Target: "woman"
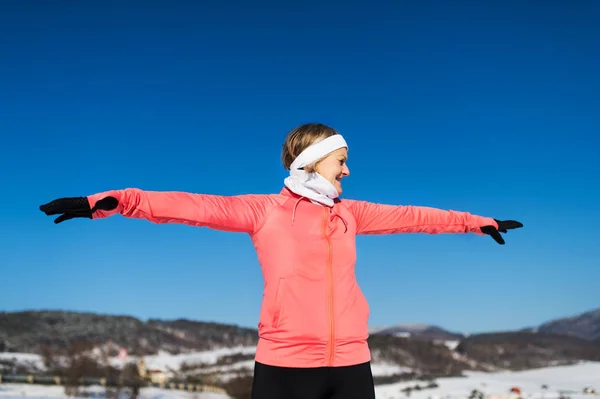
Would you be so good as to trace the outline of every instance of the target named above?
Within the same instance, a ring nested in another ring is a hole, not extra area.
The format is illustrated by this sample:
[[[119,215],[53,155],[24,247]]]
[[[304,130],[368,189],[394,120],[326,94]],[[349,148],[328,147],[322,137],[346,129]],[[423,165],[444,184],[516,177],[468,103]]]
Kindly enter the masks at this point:
[[[513,221],[500,221],[467,213],[412,206],[395,206],[338,198],[342,192],[342,179],[349,175],[347,156],[348,147],[343,137],[332,128],[321,124],[304,124],[289,133],[283,146],[282,159],[285,168],[291,171],[278,194],[224,196],[175,192],[153,192],[136,189],[113,190],[84,197],[57,199],[39,208],[48,215],[60,214],[55,223],[78,217],[98,219],[118,214],[131,218],[143,218],[155,223],[179,223],[227,231],[247,233],[254,244],[264,277],[264,294],[258,326],[259,340],[256,352],[252,399],[293,398],[309,399],[326,398],[375,398],[370,365],[370,353],[367,345],[369,306],[355,278],[355,238],[357,234],[440,233],[459,233],[490,234],[499,244],[505,244],[498,231],[522,227],[521,223]]]

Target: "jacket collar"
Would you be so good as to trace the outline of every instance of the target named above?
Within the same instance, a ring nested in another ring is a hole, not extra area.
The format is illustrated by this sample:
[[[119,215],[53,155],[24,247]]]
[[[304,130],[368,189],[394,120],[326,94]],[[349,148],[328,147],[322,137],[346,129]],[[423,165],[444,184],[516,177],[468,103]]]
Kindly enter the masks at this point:
[[[280,191],[280,195],[283,195],[292,198],[301,200],[305,200],[311,202],[309,198],[299,195],[293,192],[288,188],[284,186]],[[341,200],[340,198],[336,198],[335,200],[334,198],[334,205],[342,201]]]

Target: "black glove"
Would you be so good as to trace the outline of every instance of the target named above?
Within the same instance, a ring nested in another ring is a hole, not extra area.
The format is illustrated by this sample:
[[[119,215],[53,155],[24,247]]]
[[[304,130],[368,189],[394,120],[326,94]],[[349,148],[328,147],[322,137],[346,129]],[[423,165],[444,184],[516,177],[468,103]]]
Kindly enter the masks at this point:
[[[92,218],[92,214],[97,210],[112,210],[116,208],[118,204],[118,200],[110,195],[98,201],[92,209],[87,198],[88,197],[75,197],[59,198],[41,206],[38,208],[47,215],[63,214],[53,221],[57,224],[73,218]]]
[[[506,233],[508,229],[512,229],[519,228],[523,227],[523,224],[517,221],[507,220],[509,221],[502,221],[494,219],[498,225],[498,229],[494,226],[490,225],[481,227],[480,229],[483,233],[491,236],[498,244],[502,245],[506,244],[499,232]]]

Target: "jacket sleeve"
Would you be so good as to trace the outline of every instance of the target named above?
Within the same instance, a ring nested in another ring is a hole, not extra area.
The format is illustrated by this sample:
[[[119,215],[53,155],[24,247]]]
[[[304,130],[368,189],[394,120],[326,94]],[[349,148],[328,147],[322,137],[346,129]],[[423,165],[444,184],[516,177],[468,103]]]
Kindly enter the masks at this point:
[[[347,200],[348,207],[355,218],[357,226],[356,234],[370,235],[379,234],[422,233],[430,234],[453,233],[471,233],[483,235],[479,228],[488,225],[499,227],[493,218],[477,216],[469,213],[418,206],[400,206],[373,203],[364,201]]]
[[[145,191],[134,188],[129,188],[121,190],[114,190],[98,193],[87,197],[92,208],[98,200],[108,196],[113,196],[119,201],[116,209],[109,211],[97,210],[93,215],[93,219],[105,218],[117,214],[130,218],[146,219],[151,222],[160,224],[175,223],[201,227],[206,227],[222,231],[254,233],[258,228],[272,202],[268,195],[251,194],[234,196],[222,196],[203,194],[194,194],[183,192],[167,192]]]

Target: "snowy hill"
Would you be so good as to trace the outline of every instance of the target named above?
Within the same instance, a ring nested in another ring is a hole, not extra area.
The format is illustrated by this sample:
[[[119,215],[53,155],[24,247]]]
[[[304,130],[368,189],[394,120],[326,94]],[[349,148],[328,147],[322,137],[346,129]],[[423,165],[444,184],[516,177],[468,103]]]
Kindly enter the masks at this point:
[[[5,351],[40,353],[45,350],[64,353],[75,344],[88,344],[92,346],[106,345],[109,341],[116,345],[110,349],[115,352],[121,347],[127,348],[128,352],[150,354],[161,350],[175,353],[241,345],[256,345],[258,331],[233,325],[193,321],[180,319],[168,321],[156,320],[143,321],[134,317],[118,315],[107,315],[92,313],[60,311],[26,311],[24,312],[0,312],[0,352]]]
[[[568,335],[589,340],[600,340],[600,308],[595,310],[590,311],[573,316],[554,320],[544,323],[537,328],[538,331],[542,332]]]
[[[40,353],[43,347],[48,347],[54,351],[64,351],[75,342],[87,341],[95,345],[100,345],[110,341],[127,348],[130,353],[156,354],[159,350],[177,353],[243,345],[256,345],[257,338],[257,329],[222,324],[181,319],[175,320],[161,320],[153,319],[145,321],[127,315],[106,315],[91,313],[60,311],[28,311],[24,312],[0,312],[0,351],[12,351]],[[578,315],[550,321],[535,328],[523,329],[522,332],[539,332],[573,336],[589,340],[600,340],[600,309]],[[438,326],[426,324],[397,324],[388,326],[370,327],[370,333],[374,335],[392,335],[417,339],[444,341],[459,341],[467,338],[466,334],[446,330]]]
[[[64,364],[59,361],[77,352],[91,353],[91,362],[107,362],[113,367],[123,366],[118,357],[119,351],[126,351],[129,361],[144,359],[147,367],[176,375],[180,378],[196,378],[224,384],[234,381],[246,384],[252,373],[254,352],[258,337],[258,330],[236,326],[188,320],[140,320],[130,316],[58,311],[30,311],[24,312],[0,313],[0,352],[7,352],[0,356],[0,372],[10,370],[40,370],[51,365],[54,373],[64,371]],[[591,341],[569,335],[554,334],[546,332],[515,332],[478,334],[467,336],[427,324],[399,324],[371,329],[369,340],[376,382],[380,384],[417,378],[461,375],[466,371],[518,370],[572,363],[584,360],[600,360],[600,341]],[[573,326],[583,326],[590,331],[590,325],[597,313],[563,320],[567,325],[570,320]],[[89,363],[86,373],[100,373],[100,369]],[[13,360],[15,352],[22,353],[17,361]]]
[[[476,334],[462,340],[456,348],[457,352],[481,364],[488,364],[500,368],[515,370],[521,370],[563,364],[568,364],[574,361],[583,360],[600,361],[600,345],[577,337],[538,332],[507,332],[503,333]]]
[[[582,362],[577,364],[566,366],[541,368],[527,371],[486,373],[482,372],[466,372],[464,377],[452,378],[439,378],[430,381],[412,380],[376,386],[376,399],[405,399],[409,394],[411,399],[468,399],[474,390],[480,391],[484,399],[510,399],[509,392],[514,387],[520,389],[522,398],[533,399],[557,399],[561,398],[580,399],[593,399],[599,397],[589,392],[594,389],[598,393],[600,370],[600,362]],[[30,399],[67,399],[62,387],[21,384],[0,384],[0,399],[13,399],[26,397]],[[233,397],[225,394],[211,393],[207,392],[193,393],[155,388],[142,388],[139,399],[229,399]],[[95,393],[95,397],[102,397],[103,387],[90,387],[88,392]],[[250,397],[241,395],[240,398]]]
[[[522,398],[539,399],[557,399],[561,398],[580,399],[596,399],[600,381],[600,362],[583,362],[574,365],[542,368],[524,371],[488,373],[478,372],[465,372],[465,378],[440,378],[435,380],[435,387],[430,388],[412,389],[410,393],[410,399],[464,399],[469,398],[474,390],[480,391],[486,399],[510,399],[509,393],[514,386],[520,389]],[[406,398],[406,387],[427,387],[427,383],[412,381],[376,386],[376,399],[395,399]],[[583,392],[588,388],[595,388],[596,394]]]
[[[58,386],[30,385],[26,384],[0,384],[0,399],[15,399],[19,398],[36,399],[84,399],[85,396],[74,397],[65,395],[64,389]],[[138,399],[231,399],[230,395],[210,392],[203,392],[191,393],[183,391],[171,390],[156,388],[143,388]],[[98,386],[92,387],[83,391],[84,395],[94,398],[105,398],[105,392],[104,388]]]
[[[370,333],[373,334],[386,334],[412,338],[417,339],[449,341],[459,340],[465,337],[463,334],[450,332],[440,327],[426,324],[399,324],[391,326],[371,328]]]

